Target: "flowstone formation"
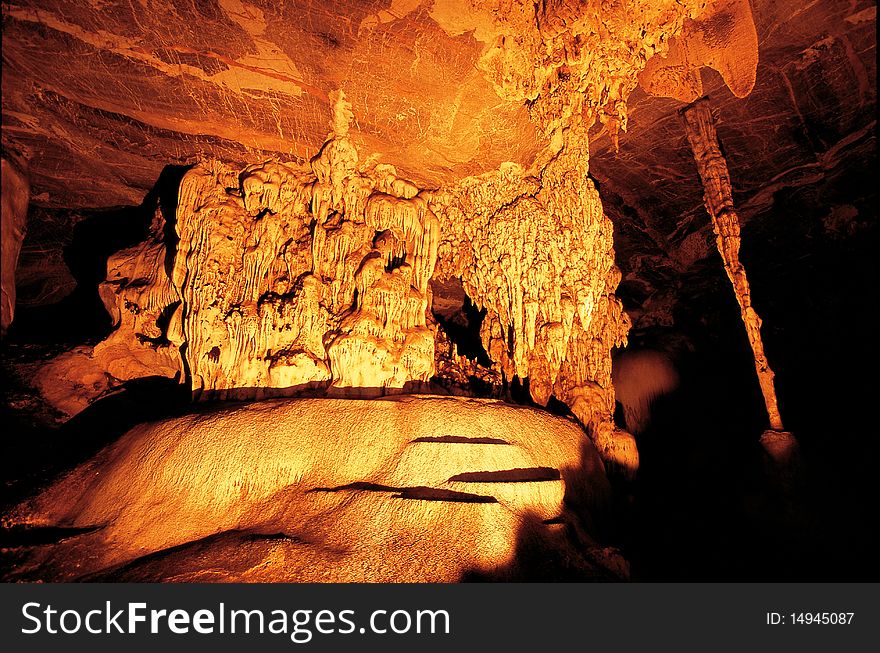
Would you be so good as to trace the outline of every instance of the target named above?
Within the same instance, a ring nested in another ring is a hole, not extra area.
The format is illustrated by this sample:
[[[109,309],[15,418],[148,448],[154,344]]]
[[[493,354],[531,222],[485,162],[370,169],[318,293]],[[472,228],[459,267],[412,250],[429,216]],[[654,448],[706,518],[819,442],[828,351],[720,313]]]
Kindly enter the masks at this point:
[[[614,292],[621,276],[614,263],[611,223],[603,213],[597,190],[587,175],[588,149],[586,134],[576,128],[566,131],[564,146],[536,178],[511,165],[494,174],[465,181],[444,197],[444,236],[437,276],[458,276],[477,307],[487,310],[480,334],[485,350],[506,379],[528,379],[530,395],[538,405],[547,405],[552,396],[568,405],[590,432],[605,457],[635,470],[638,457],[630,440],[613,428],[610,418],[614,408],[610,350],[625,343],[629,323]]]
[[[499,579],[516,579],[530,563],[529,547],[539,547],[546,567],[557,557],[580,578],[621,579],[627,568],[619,555],[597,546],[585,533],[574,549],[565,531],[600,517],[610,491],[601,462],[575,422],[543,412],[491,400],[407,396],[373,400],[300,399],[259,402],[137,426],[41,494],[24,503],[4,519],[4,525],[69,529],[58,543],[14,550],[21,559],[12,580],[75,580],[233,582],[456,582],[475,572]]]
[[[428,286],[436,262],[440,231],[438,220],[412,185],[397,179],[390,165],[358,170],[358,153],[348,138],[351,108],[341,92],[333,95],[332,134],[307,170],[276,162],[250,166],[241,173],[216,163],[193,169],[182,180],[176,230],[180,237],[171,282],[182,300],[170,324],[169,339],[183,346],[193,391],[220,398],[262,396],[265,388],[293,389],[329,385],[332,389],[357,388],[360,394],[428,382],[433,373],[434,349],[432,332],[427,328]]]
[[[513,164],[440,191],[421,191],[385,165],[358,166],[359,156],[348,135],[352,108],[341,91],[333,95],[331,134],[308,168],[270,160],[238,171],[215,161],[191,169],[181,181],[172,253],[161,237],[167,230],[158,211],[147,242],[113,256],[100,294],[119,328],[92,351],[90,361],[117,379],[156,374],[184,379],[198,398],[245,399],[323,391],[332,396],[360,397],[403,391],[425,391],[435,374],[437,325],[431,314],[431,280],[459,279],[473,304],[487,313],[479,336],[501,383],[526,382],[534,402],[545,406],[553,397],[568,404],[593,437],[605,457],[632,472],[638,464],[633,442],[611,424],[614,401],[610,372],[610,349],[625,342],[628,321],[613,293],[620,276],[613,262],[612,225],[603,213],[597,190],[587,176],[588,146],[584,129],[566,129],[563,145],[536,176]]]

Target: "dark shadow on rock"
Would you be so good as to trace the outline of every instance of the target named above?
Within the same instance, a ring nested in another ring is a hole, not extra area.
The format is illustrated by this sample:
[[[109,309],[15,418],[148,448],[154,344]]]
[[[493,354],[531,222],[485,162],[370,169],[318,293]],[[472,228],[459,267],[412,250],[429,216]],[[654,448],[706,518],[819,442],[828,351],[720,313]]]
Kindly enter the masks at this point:
[[[408,500],[416,500],[461,503],[497,503],[497,499],[492,496],[475,494],[425,486],[392,487],[368,482],[356,482],[330,488],[311,488],[305,493],[326,492],[332,493],[350,491],[364,491],[390,493],[393,498]]]
[[[528,513],[521,517],[521,524],[517,531],[513,557],[509,563],[497,569],[471,569],[462,575],[461,582],[618,582],[628,580],[628,564],[616,549],[602,544],[610,534],[615,533],[611,488],[604,466],[595,449],[585,436],[578,464],[560,470],[566,487],[561,515],[546,520],[533,513]]]
[[[68,539],[93,532],[101,528],[97,526],[87,527],[29,526],[13,526],[0,528],[0,549],[38,546],[61,543]]]
[[[62,343],[73,345],[98,341],[110,333],[111,321],[98,294],[98,285],[106,279],[108,258],[114,253],[137,244],[145,240],[156,211],[161,211],[165,221],[165,238],[169,253],[173,257],[177,242],[175,231],[177,200],[181,178],[192,166],[166,165],[156,183],[140,205],[83,211],[82,217],[73,228],[72,242],[64,249],[64,260],[77,284],[70,294],[57,303],[43,306],[21,306],[7,336],[17,342]]]
[[[536,467],[534,468],[519,468],[504,470],[464,472],[450,477],[447,482],[492,483],[506,483],[556,481],[560,479],[560,471],[554,468],[544,467]]]
[[[103,447],[115,441],[136,424],[181,415],[191,406],[189,391],[175,381],[164,377],[149,377],[126,382],[114,393],[97,401],[58,428],[40,427],[8,434],[3,438],[0,468],[4,487],[0,509],[7,510],[57,477],[89,459]]]
[[[853,496],[851,487],[865,484],[856,477],[840,482],[834,478],[839,472],[813,442],[832,438],[835,431],[846,428],[820,416],[827,407],[818,404],[809,409],[817,414],[814,424],[800,422],[793,430],[804,446],[804,474],[798,478],[797,497],[784,490],[769,470],[759,439],[766,426],[766,415],[737,308],[731,294],[721,325],[714,323],[714,337],[699,341],[694,356],[681,360],[681,388],[655,403],[651,427],[638,439],[641,464],[634,489],[634,510],[623,548],[631,562],[634,581],[784,582],[866,580],[871,577],[866,514],[858,507],[865,497]],[[790,409],[786,414],[797,424],[797,412]],[[816,382],[805,374],[802,383]]]
[[[501,445],[509,445],[510,443],[505,440],[499,438],[485,437],[473,437],[448,435],[432,437],[427,436],[414,439],[411,443],[440,443],[463,444],[478,444]]]
[[[606,548],[585,546],[579,541],[574,528],[568,519],[543,520],[533,513],[524,516],[517,532],[513,558],[506,566],[493,569],[472,569],[462,574],[461,582],[618,582],[625,581],[626,566],[616,554]]]
[[[281,533],[264,533],[246,530],[230,530],[148,554],[125,563],[78,578],[76,582],[167,582],[182,578],[194,582],[223,582],[231,578],[238,580],[238,576],[264,561],[273,547],[280,543],[295,546],[309,546],[299,538]]]

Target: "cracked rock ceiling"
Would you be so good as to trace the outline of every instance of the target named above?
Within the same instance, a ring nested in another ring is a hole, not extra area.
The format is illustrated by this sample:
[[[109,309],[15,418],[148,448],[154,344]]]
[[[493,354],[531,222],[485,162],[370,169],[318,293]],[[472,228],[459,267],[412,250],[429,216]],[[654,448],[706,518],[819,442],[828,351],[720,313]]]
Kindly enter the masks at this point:
[[[485,70],[485,54],[504,39],[490,13],[464,0],[330,0],[326,2],[194,2],[178,0],[3,2],[3,145],[28,157],[32,202],[37,207],[79,209],[139,204],[165,165],[190,163],[207,156],[242,164],[273,156],[300,160],[316,152],[327,135],[327,93],[343,87],[355,110],[354,141],[363,152],[373,152],[421,187],[433,187],[513,161],[528,166],[547,142],[529,118],[527,102],[500,91]],[[875,162],[876,50],[876,5],[862,0],[751,0],[760,51],[756,83],[750,95],[736,98],[716,71],[702,68],[702,86],[719,114],[719,135],[727,156],[747,241],[752,230],[768,243],[818,222],[833,232],[844,221],[851,232],[872,217],[873,191],[865,172]],[[672,309],[683,287],[698,289],[713,247],[699,180],[677,113],[684,102],[650,95],[639,86],[628,98],[628,132],[620,134],[617,152],[608,129],[597,121],[592,130],[590,173],[599,184],[605,210],[615,222],[618,263],[624,274],[620,293],[637,326],[672,323]],[[621,3],[590,2],[587,9],[608,10]]]

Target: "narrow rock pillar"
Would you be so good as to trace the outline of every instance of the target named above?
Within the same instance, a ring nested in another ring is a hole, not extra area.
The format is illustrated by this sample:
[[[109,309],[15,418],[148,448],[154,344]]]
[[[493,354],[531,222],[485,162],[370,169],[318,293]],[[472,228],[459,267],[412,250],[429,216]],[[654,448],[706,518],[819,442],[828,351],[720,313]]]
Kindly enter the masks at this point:
[[[719,147],[713,116],[707,98],[702,98],[685,108],[682,113],[686,131],[704,188],[704,202],[713,224],[717,246],[722,258],[724,267],[731,281],[754,356],[756,371],[768,414],[770,426],[773,431],[782,432],[784,428],[778,408],[774,382],[774,375],[764,351],[760,330],[762,322],[752,305],[749,285],[745,269],[739,259],[739,253],[741,237],[738,217],[734,209],[730,179],[726,161]]]
[[[701,98],[681,111],[687,134],[704,188],[704,202],[712,221],[718,248],[741,310],[741,315],[754,356],[755,367],[768,414],[770,428],[761,435],[760,442],[767,456],[766,469],[771,485],[776,486],[785,506],[784,519],[797,519],[801,509],[798,497],[803,472],[798,442],[792,434],[785,431],[779,411],[774,384],[774,375],[764,351],[760,330],[762,322],[751,303],[750,290],[745,269],[738,258],[741,239],[739,221],[733,205],[732,192],[728,168],[718,142],[713,116],[707,98]]]

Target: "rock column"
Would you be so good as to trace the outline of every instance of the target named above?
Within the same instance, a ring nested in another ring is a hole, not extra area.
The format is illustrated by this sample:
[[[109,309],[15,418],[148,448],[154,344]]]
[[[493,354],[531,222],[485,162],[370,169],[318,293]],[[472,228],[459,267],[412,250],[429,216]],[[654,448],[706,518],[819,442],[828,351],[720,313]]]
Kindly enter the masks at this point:
[[[704,187],[704,202],[712,221],[718,248],[741,310],[741,314],[753,353],[756,371],[768,414],[770,429],[764,432],[760,441],[770,461],[770,473],[780,485],[783,494],[789,502],[793,499],[800,465],[800,457],[798,443],[792,434],[785,431],[778,407],[774,383],[774,375],[764,351],[760,330],[762,321],[752,306],[749,285],[745,269],[739,259],[739,250],[741,241],[739,220],[734,208],[729,172],[718,142],[713,116],[707,98],[701,98],[681,111],[685,128]]]
[[[704,203],[711,218],[718,248],[726,272],[732,284],[753,353],[756,370],[768,414],[771,429],[778,432],[784,429],[778,407],[774,383],[774,374],[765,354],[760,331],[762,321],[752,305],[749,284],[745,269],[739,258],[739,253],[741,238],[739,220],[734,208],[730,178],[726,162],[719,146],[713,116],[706,98],[702,98],[687,107],[682,113],[687,134],[704,188]]]

